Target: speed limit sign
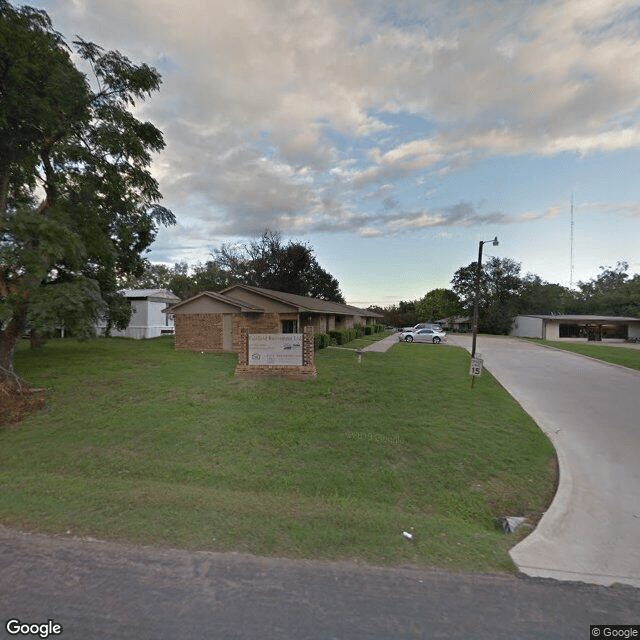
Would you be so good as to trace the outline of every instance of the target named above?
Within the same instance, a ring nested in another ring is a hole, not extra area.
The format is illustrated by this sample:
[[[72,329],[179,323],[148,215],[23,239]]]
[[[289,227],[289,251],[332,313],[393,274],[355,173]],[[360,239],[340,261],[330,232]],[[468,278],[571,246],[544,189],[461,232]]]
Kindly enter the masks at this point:
[[[470,370],[470,376],[480,376],[482,372],[483,364],[483,360],[480,358],[472,358]]]

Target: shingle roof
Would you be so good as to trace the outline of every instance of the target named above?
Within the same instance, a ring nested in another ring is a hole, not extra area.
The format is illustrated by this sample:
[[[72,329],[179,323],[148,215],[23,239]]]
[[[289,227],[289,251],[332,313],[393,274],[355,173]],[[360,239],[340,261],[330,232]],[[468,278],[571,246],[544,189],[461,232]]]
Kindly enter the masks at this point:
[[[208,297],[217,301],[238,307],[242,312],[263,312],[264,309],[229,296],[214,292],[207,292],[209,291],[199,293],[183,301],[178,302],[170,307],[167,312],[172,313],[175,309],[185,305],[200,297]]]
[[[179,300],[179,297],[174,294],[170,291],[165,289],[123,289],[119,293],[127,298],[147,298],[151,297],[160,298],[168,300]]]
[[[375,317],[382,317],[380,314],[360,308],[335,302],[322,300],[305,296],[261,288],[245,285],[234,285],[218,293],[227,298],[226,292],[238,287],[272,299],[287,303],[297,308],[299,312],[307,312],[324,313],[342,315],[351,315]]]

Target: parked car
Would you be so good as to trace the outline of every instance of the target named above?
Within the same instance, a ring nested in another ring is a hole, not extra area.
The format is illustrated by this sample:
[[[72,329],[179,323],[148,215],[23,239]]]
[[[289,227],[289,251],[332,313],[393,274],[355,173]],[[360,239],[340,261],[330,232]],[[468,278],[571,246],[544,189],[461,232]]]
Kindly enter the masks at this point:
[[[415,331],[406,332],[400,335],[400,341],[404,341],[409,343],[414,342],[427,342],[440,343],[445,337],[447,334],[440,329],[425,328]]]
[[[430,323],[420,323],[412,327],[406,327],[399,330],[403,333],[413,332],[422,329],[430,329],[441,330],[441,326],[436,324]]]

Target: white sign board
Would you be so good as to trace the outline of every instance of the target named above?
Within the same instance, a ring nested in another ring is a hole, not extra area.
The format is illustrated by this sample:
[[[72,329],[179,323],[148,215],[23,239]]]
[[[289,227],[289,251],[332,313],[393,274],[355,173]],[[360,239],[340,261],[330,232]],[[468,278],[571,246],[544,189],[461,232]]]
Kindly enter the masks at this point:
[[[470,370],[469,375],[474,376],[480,376],[482,371],[483,365],[483,360],[479,358],[472,358]]]
[[[254,365],[300,366],[303,365],[303,334],[249,334],[248,339],[248,365]]]

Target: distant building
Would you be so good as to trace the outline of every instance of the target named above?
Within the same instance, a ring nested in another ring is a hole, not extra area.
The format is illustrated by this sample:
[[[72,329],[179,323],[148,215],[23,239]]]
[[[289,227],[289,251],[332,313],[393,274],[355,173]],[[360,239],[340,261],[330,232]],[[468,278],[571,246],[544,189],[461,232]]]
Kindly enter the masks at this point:
[[[435,321],[445,330],[451,332],[470,332],[472,329],[472,321],[470,317],[466,316],[452,316]]]
[[[513,323],[510,335],[520,337],[538,338],[552,341],[564,339],[579,339],[590,340],[640,338],[640,318],[605,316],[573,315],[521,315],[515,317]]]
[[[175,334],[174,317],[162,312],[167,308],[181,300],[170,291],[163,289],[128,289],[118,292],[130,301],[132,312],[130,323],[124,331],[111,328],[111,335],[115,337],[128,337],[138,339],[154,338],[162,335]],[[106,325],[104,321],[98,324],[97,330],[99,334],[105,333]]]

